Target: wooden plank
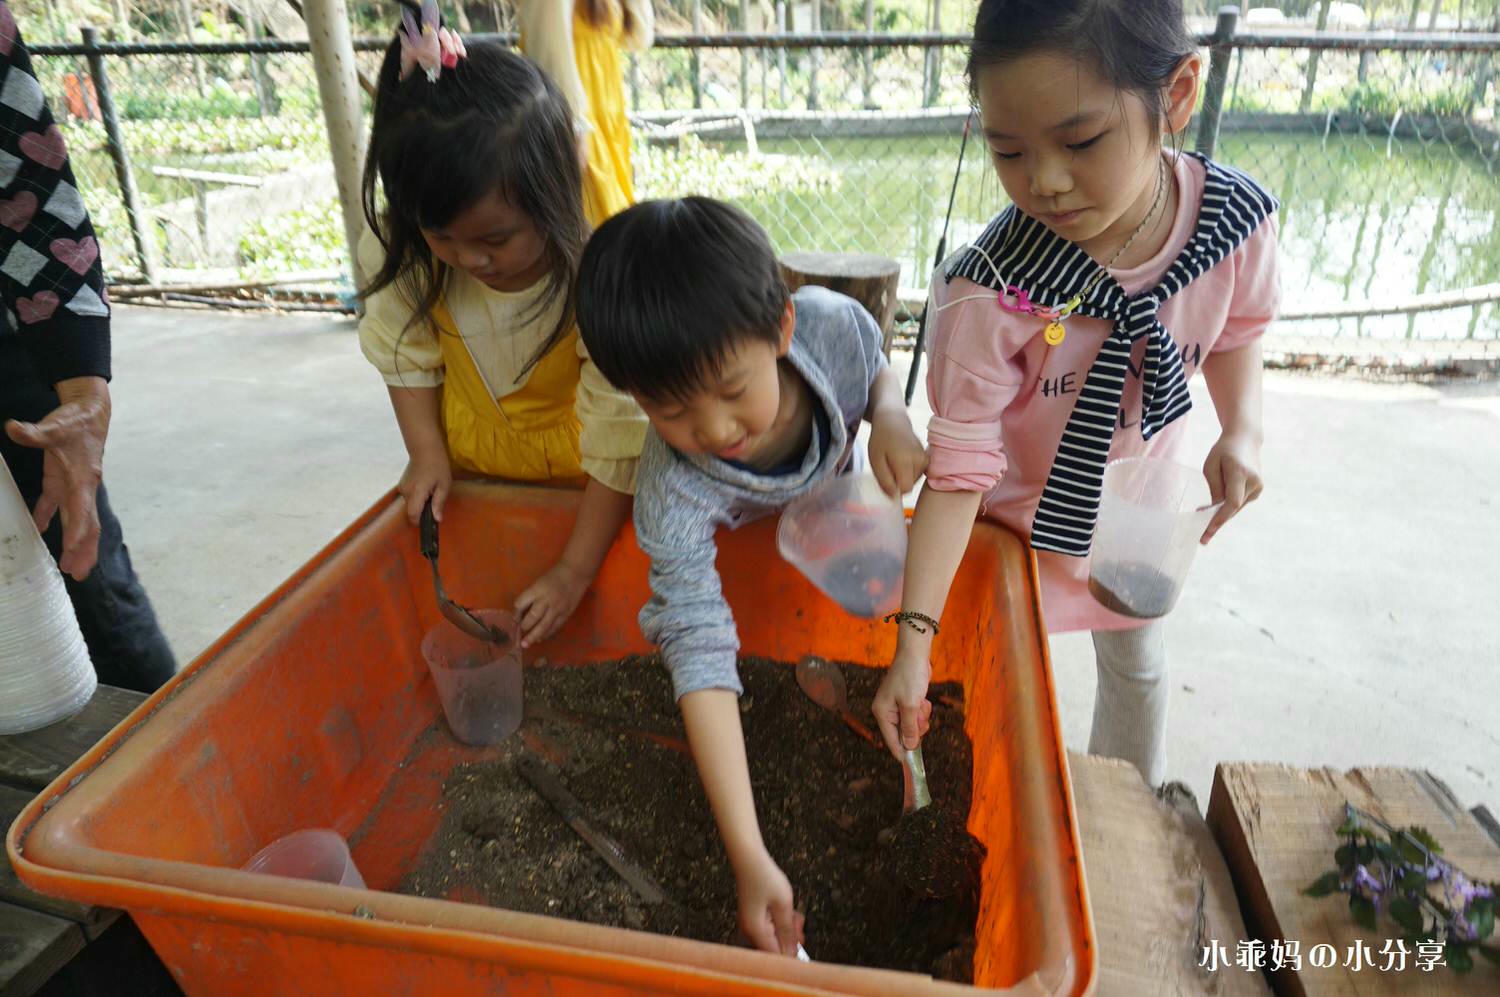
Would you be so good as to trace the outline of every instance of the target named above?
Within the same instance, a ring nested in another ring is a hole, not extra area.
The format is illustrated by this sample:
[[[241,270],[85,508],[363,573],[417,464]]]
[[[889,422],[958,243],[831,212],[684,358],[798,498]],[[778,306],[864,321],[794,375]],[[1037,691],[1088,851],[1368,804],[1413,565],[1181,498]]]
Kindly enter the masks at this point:
[[[1307,770],[1268,764],[1224,764],[1217,768],[1207,819],[1232,873],[1250,932],[1269,946],[1275,939],[1300,943],[1302,970],[1285,969],[1272,975],[1272,985],[1278,994],[1366,995],[1500,994],[1500,969],[1476,956],[1474,972],[1462,977],[1441,966],[1430,972],[1421,971],[1409,956],[1405,972],[1381,971],[1387,960],[1378,953],[1396,933],[1384,918],[1377,933],[1356,927],[1341,895],[1312,900],[1299,892],[1334,865],[1335,831],[1346,801],[1399,827],[1416,824],[1427,828],[1444,847],[1444,857],[1479,880],[1500,880],[1500,849],[1439,778],[1425,771],[1391,768]],[[1316,968],[1307,961],[1313,946],[1330,945],[1336,957],[1334,966]],[[1375,955],[1375,966],[1353,967],[1364,946]]]
[[[0,783],[38,793],[146,698],[144,694],[100,684],[94,696],[80,713],[69,719],[29,733],[0,737]]]
[[[72,922],[10,904],[0,903],[0,997],[30,997],[59,969],[83,949],[84,941],[80,928]]]
[[[88,939],[96,938],[119,917],[120,911],[46,896],[35,892],[20,883],[11,866],[8,856],[0,855],[0,901],[57,916],[78,923]],[[35,795],[29,791],[0,785],[0,829],[9,828],[22,809]]]
[[[180,179],[199,182],[248,187],[260,187],[264,185],[264,177],[163,166],[152,166],[151,170],[155,175],[163,178]]]
[[[1069,752],[1069,762],[1075,796],[1087,883],[1095,922],[1100,957],[1099,994],[1184,995],[1264,995],[1270,992],[1260,973],[1235,969],[1211,973],[1199,967],[1204,946],[1217,941],[1233,953],[1246,934],[1227,869],[1206,825],[1192,804],[1177,806],[1158,800],[1130,763]]]

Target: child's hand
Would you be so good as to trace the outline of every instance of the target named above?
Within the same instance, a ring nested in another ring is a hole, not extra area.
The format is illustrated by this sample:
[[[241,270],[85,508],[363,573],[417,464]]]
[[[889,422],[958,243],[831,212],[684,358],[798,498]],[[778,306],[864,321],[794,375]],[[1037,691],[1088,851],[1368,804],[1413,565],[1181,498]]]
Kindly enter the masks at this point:
[[[452,471],[446,452],[411,457],[398,485],[398,490],[405,500],[408,518],[412,526],[418,525],[423,508],[430,496],[432,502],[434,519],[441,522],[444,504],[452,483]]]
[[[871,421],[871,434],[869,444],[869,454],[873,472],[882,488],[889,496],[898,497],[911,490],[927,467],[927,453],[913,430],[905,408],[898,410],[876,412]]]
[[[1264,488],[1260,473],[1260,440],[1255,434],[1239,432],[1222,435],[1207,457],[1204,466],[1204,473],[1210,488],[1212,502],[1217,503],[1222,500],[1224,504],[1206,528],[1199,542],[1206,545],[1224,524],[1232,518],[1246,505],[1258,498]]]
[[[516,600],[514,609],[520,624],[522,648],[529,647],[552,636],[572,614],[586,591],[591,579],[564,560],[560,560],[531,584]]]
[[[873,700],[872,711],[888,749],[900,761],[906,749],[917,747],[928,729],[932,706],[926,695],[930,680],[930,664],[925,655],[907,655],[898,651]]]
[[[794,910],[792,888],[787,878],[766,850],[762,847],[743,869],[736,869],[739,923],[742,931],[761,950],[795,957],[803,936],[803,916]]]

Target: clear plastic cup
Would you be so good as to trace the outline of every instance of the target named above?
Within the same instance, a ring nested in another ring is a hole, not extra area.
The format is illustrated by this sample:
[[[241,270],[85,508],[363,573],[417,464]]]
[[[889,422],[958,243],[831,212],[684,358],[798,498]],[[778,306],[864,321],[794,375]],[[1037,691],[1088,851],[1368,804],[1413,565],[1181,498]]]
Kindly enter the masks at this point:
[[[512,734],[521,724],[523,707],[523,685],[518,622],[512,613],[501,610],[477,610],[475,616],[511,635],[504,649],[464,633],[445,620],[426,633],[420,650],[431,672],[450,729],[459,741],[479,746],[495,744]]]
[[[1207,483],[1201,471],[1167,460],[1143,457],[1112,461],[1106,468],[1098,524],[1093,542],[1088,588],[1102,606],[1122,615],[1140,619],[1160,618],[1170,612],[1177,602],[1203,532],[1221,504],[1211,505]]]
[[[777,529],[777,545],[781,555],[822,591],[852,615],[873,618],[899,609],[907,541],[906,521],[900,500],[885,494],[874,477],[867,474],[848,474],[836,477],[784,509]]]
[[[242,868],[251,872],[317,881],[365,890],[365,883],[353,860],[346,841],[338,832],[326,829],[307,829],[297,831],[278,839],[255,854]]]

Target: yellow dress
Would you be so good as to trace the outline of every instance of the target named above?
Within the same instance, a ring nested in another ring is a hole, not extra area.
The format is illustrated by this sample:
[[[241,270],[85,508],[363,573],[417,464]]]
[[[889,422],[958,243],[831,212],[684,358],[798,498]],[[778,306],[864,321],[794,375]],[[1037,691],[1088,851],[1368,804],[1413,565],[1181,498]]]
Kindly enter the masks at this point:
[[[646,418],[630,397],[613,389],[593,365],[574,327],[527,371],[524,366],[554,330],[561,303],[537,313],[534,300],[541,287],[511,294],[493,291],[466,275],[454,272],[442,301],[426,322],[408,323],[412,310],[393,285],[368,298],[359,327],[360,348],[390,387],[441,388],[441,417],[451,463],[457,471],[517,481],[577,484],[586,474],[618,492],[633,493],[636,463],[645,436]],[[381,248],[372,233],[365,232],[358,249],[362,268],[371,273],[379,267]]]
[[[571,18],[566,17],[570,0],[521,0],[517,5],[522,50],[554,79],[577,116],[588,125],[588,144],[583,187],[585,217],[594,227],[634,202],[629,130],[623,85],[624,48],[644,48],[650,45],[653,29],[652,5],[644,0],[623,0],[631,12],[631,32],[626,34],[622,3],[612,3],[606,22],[596,26],[589,20],[584,3],[574,3]]]

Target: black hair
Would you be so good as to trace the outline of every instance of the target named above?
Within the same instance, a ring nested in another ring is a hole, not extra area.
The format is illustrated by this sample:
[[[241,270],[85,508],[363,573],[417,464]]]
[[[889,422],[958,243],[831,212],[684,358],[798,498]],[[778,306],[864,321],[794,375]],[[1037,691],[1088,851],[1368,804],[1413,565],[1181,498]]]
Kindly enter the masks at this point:
[[[719,371],[728,351],[746,340],[780,344],[782,319],[790,296],[767,233],[748,215],[732,205],[703,196],[641,202],[603,223],[589,239],[580,267],[577,288],[577,315],[580,332],[595,365],[616,388],[651,399],[687,399]]]
[[[1196,50],[1188,32],[1181,0],[981,0],[976,16],[966,71],[972,100],[978,101],[978,74],[984,69],[1036,51],[1055,51],[1089,62],[1103,79],[1118,89],[1136,94],[1146,103],[1154,133],[1158,133],[1166,109],[1163,89],[1184,58]]]
[[[571,111],[560,91],[535,64],[493,41],[468,42],[466,56],[431,83],[419,67],[400,79],[400,38],[388,46],[379,72],[367,158],[361,185],[365,218],[386,252],[383,264],[360,291],[364,298],[394,284],[413,310],[411,324],[429,320],[451,277],[448,267],[432,255],[421,229],[439,229],[476,203],[496,191],[531,220],[544,242],[549,277],[533,314],[541,314],[562,300],[563,306],[557,326],[522,370],[523,374],[566,335],[572,323],[572,289],[588,228],[583,214],[581,173]],[[383,206],[377,202],[377,179],[384,196]]]

